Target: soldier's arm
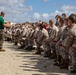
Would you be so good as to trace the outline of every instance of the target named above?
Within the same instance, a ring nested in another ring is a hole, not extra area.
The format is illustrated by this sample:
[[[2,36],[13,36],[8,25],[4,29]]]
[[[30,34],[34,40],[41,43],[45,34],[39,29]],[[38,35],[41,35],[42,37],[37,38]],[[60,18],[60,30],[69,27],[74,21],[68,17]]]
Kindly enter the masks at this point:
[[[76,49],[76,35],[74,35],[74,38],[72,43],[72,47],[75,47]]]
[[[10,22],[7,22],[2,25],[5,27],[10,28],[11,26]]]
[[[76,49],[76,29],[75,26],[72,32],[73,37],[73,41],[71,43],[71,47],[75,47]]]
[[[70,47],[71,47],[74,40],[74,35],[69,35],[66,40],[65,46],[69,48]]]
[[[53,41],[57,42],[59,39],[58,31],[57,33],[55,30]]]

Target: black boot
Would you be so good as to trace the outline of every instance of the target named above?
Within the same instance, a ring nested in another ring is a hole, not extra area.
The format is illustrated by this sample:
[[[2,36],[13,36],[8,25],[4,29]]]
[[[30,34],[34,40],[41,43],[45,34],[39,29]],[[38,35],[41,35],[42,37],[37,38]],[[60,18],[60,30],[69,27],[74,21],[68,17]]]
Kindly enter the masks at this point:
[[[69,72],[73,73],[76,73],[76,70],[72,70]]]
[[[44,57],[49,57],[48,51],[47,51],[45,52],[44,53]]]
[[[59,67],[64,65],[63,61],[62,63],[56,62],[53,64]]]
[[[52,56],[52,54],[50,50],[48,51],[47,52],[47,53],[45,57],[49,57],[48,58]]]
[[[31,50],[31,46],[28,46],[28,45],[23,49],[26,50]]]
[[[16,41],[14,45],[17,45]]]
[[[54,59],[57,59],[57,55],[55,50],[54,49],[53,54]]]
[[[62,59],[60,55],[58,55],[57,58],[56,62],[52,65],[57,65],[61,63],[61,59]]]
[[[57,66],[58,64],[58,62],[54,62],[56,63],[52,64]]]
[[[53,54],[48,58],[51,59],[56,59],[56,55],[55,57]]]
[[[65,65],[63,63],[55,62],[54,65],[59,66]]]
[[[59,69],[68,69],[69,63],[69,59],[65,59],[64,61],[64,65],[59,67],[61,68]]]
[[[18,49],[22,49],[26,46],[24,45],[23,45],[18,48]]]
[[[42,53],[37,51],[35,54],[39,54],[40,55]]]
[[[57,59],[55,59],[54,62],[57,62]]]
[[[56,65],[59,67],[64,65],[64,61],[62,57],[61,56],[61,61],[58,62],[60,63]]]
[[[40,56],[41,53],[40,48],[37,48],[37,52],[34,54],[39,54]]]
[[[32,50],[32,46],[27,46],[27,48],[25,50],[31,51]]]

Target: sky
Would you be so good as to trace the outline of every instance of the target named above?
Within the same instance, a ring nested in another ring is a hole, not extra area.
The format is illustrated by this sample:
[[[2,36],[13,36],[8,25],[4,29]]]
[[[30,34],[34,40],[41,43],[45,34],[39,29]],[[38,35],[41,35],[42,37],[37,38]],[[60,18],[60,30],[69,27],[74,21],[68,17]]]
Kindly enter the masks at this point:
[[[54,19],[56,17],[54,16],[58,14],[61,15],[63,13],[67,13],[65,14],[70,15],[72,13],[76,13],[76,0],[0,0],[0,11],[4,11],[5,13],[5,18],[4,16],[5,21],[8,21],[18,23],[22,23],[27,21],[31,22],[35,22],[41,20],[46,21],[44,22],[48,22],[50,19]]]

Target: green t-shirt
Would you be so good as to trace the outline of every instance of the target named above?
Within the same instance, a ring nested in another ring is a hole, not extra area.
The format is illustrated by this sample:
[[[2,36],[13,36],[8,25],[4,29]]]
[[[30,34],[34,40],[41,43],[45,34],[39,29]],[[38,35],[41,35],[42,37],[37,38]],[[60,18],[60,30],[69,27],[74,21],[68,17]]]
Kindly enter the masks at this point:
[[[4,20],[2,16],[0,16],[0,29],[4,29],[3,23],[4,25]]]

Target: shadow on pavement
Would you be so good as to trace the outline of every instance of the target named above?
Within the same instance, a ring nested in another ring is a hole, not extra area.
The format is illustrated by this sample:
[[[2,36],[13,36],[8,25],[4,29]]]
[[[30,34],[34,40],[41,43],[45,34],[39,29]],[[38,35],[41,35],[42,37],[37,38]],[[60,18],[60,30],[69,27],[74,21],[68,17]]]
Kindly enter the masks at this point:
[[[19,50],[17,46],[10,45],[6,48],[8,48],[15,51],[19,51],[19,53],[16,53],[20,56],[19,57],[21,56],[23,61],[21,62],[24,63],[20,66],[18,67],[20,67],[24,70],[22,71],[34,72],[38,72],[38,74],[34,73],[36,74],[31,74],[33,75],[73,75],[75,74],[70,74],[70,71],[66,69],[63,69],[65,70],[58,68],[60,67],[54,66],[53,67],[53,63],[54,63],[52,59],[45,58],[41,55],[36,55],[31,52],[25,52],[24,50],[20,49]],[[17,55],[17,57],[18,57],[18,56]],[[42,73],[43,73],[44,74],[42,74]]]

